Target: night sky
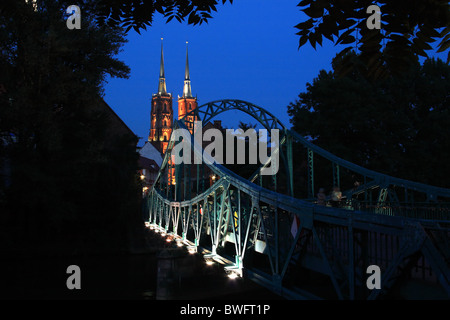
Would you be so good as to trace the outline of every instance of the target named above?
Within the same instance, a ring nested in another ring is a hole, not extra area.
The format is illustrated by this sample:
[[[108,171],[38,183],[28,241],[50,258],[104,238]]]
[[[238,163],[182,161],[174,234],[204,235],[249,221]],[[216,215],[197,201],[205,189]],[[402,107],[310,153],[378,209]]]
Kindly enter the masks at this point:
[[[153,25],[139,34],[132,30],[127,35],[128,42],[118,57],[131,68],[130,79],[110,79],[105,87],[105,100],[123,120],[141,138],[139,146],[147,139],[150,123],[150,102],[152,94],[157,92],[159,70],[161,37],[164,39],[165,70],[167,89],[173,95],[174,119],[177,115],[177,97],[182,94],[184,76],[186,41],[189,41],[189,54],[190,74],[193,94],[198,96],[199,105],[219,99],[239,99],[251,102],[271,112],[287,126],[291,127],[287,113],[287,105],[298,97],[299,93],[305,91],[307,81],[311,83],[321,69],[330,70],[332,58],[344,47],[336,46],[325,38],[322,46],[315,50],[308,44],[298,50],[298,39],[294,26],[300,22],[305,21],[306,17],[297,6],[298,1],[236,0],[233,4],[219,5],[208,24],[193,26],[173,20],[167,24],[161,14],[156,14]],[[236,129],[239,121],[257,123],[254,119],[240,112],[233,111],[220,115],[225,127]]]

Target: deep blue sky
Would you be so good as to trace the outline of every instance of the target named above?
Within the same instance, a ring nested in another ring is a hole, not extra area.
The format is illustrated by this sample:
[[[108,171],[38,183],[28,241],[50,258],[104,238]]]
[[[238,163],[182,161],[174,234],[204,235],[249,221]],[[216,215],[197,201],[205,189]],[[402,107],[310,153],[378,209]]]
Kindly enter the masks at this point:
[[[182,93],[185,63],[185,42],[189,41],[190,74],[193,94],[197,95],[200,105],[213,100],[231,98],[249,101],[270,111],[286,125],[290,126],[287,111],[287,105],[296,99],[299,93],[305,89],[305,85],[317,75],[320,69],[331,69],[330,61],[338,51],[331,42],[315,51],[311,46],[307,45],[298,50],[298,39],[294,26],[306,18],[296,5],[299,1],[237,0],[232,4],[220,5],[207,25],[193,26],[173,20],[167,25],[161,15],[155,15],[154,24],[140,35],[131,30],[127,36],[128,42],[119,56],[131,69],[130,79],[111,79],[105,87],[105,100],[133,131],[140,137],[147,138],[149,130],[150,103],[151,95],[157,91],[159,69],[161,36],[164,40],[165,70],[167,89],[174,97],[173,110],[177,110],[176,97]],[[237,127],[238,120],[257,122],[239,112],[229,112],[222,115],[223,124],[228,127]]]
[[[311,82],[321,69],[331,70],[331,59],[341,48],[326,40],[316,51],[308,44],[299,49],[295,25],[305,20],[306,16],[296,6],[299,0],[236,0],[233,4],[219,5],[208,23],[200,26],[193,26],[173,20],[167,24],[161,15],[157,14],[152,26],[139,34],[131,30],[127,36],[128,42],[119,56],[131,69],[130,79],[110,79],[105,88],[105,100],[130,128],[142,139],[139,146],[147,139],[150,123],[150,102],[152,94],[157,91],[159,71],[161,36],[164,40],[165,70],[167,89],[174,97],[173,107],[176,117],[177,111],[177,97],[182,94],[185,65],[185,41],[189,41],[190,74],[193,94],[198,96],[199,106],[210,101],[221,99],[241,99],[251,102],[268,110],[290,128],[289,118],[287,114],[287,105],[296,99],[300,92],[305,91],[306,83]],[[222,115],[223,124],[229,128],[237,128],[238,121],[257,123],[248,116],[234,111]]]

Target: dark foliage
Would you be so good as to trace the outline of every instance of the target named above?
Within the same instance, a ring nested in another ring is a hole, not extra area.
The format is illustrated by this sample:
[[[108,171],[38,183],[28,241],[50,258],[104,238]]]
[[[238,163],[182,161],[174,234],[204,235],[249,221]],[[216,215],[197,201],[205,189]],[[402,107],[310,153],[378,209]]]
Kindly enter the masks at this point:
[[[299,42],[299,48],[309,42],[315,49],[317,44],[322,45],[323,37],[337,44],[350,45],[341,51],[341,57],[351,50],[357,50],[360,54],[360,60],[366,67],[366,73],[374,79],[386,77],[390,74],[399,74],[405,71],[416,62],[418,56],[428,57],[427,51],[432,50],[435,40],[441,41],[434,49],[440,52],[447,50],[450,46],[450,3],[446,0],[385,0],[381,1],[359,0],[352,1],[342,0],[302,0],[297,4],[309,19],[296,25],[297,33],[300,37]],[[367,8],[372,5],[377,5],[381,11],[381,30],[369,29],[366,24],[368,17]],[[353,67],[352,60],[346,60],[340,71],[345,74]],[[450,61],[450,51],[446,62]]]
[[[448,138],[450,134],[450,67],[440,60],[428,59],[422,65],[416,64],[404,75],[376,81],[369,80],[356,68],[344,77],[338,77],[335,71],[329,72],[322,70],[312,83],[308,83],[306,92],[300,93],[299,99],[288,106],[288,110],[294,130],[305,136],[310,137],[313,142],[338,156],[362,166],[391,175],[411,180],[444,187],[450,187],[450,167],[447,160],[450,156],[450,144]],[[357,55],[350,53],[348,59],[352,59],[355,65],[362,64]],[[334,70],[339,67],[340,60],[336,58],[333,64]]]
[[[0,180],[0,236],[1,248],[5,251],[36,250],[74,253],[107,250],[127,250],[132,239],[133,230],[140,218],[139,187],[136,177],[137,156],[135,148],[137,139],[133,134],[115,135],[101,98],[103,86],[107,75],[128,78],[129,68],[114,57],[126,41],[121,30],[99,27],[92,23],[88,14],[82,14],[83,29],[79,30],[67,29],[60,1],[41,1],[38,11],[34,11],[31,5],[18,1],[0,15],[0,81],[7,91],[0,95],[0,132],[2,136],[0,153],[1,159],[8,162],[10,170],[9,184]]]
[[[174,18],[180,22],[187,20],[187,24],[198,25],[208,22],[213,11],[217,11],[217,6],[220,2],[224,5],[227,1],[233,4],[233,0],[133,0],[79,0],[77,1],[59,0],[57,1],[61,8],[66,8],[71,5],[78,5],[83,14],[89,14],[101,26],[107,26],[115,28],[122,27],[128,32],[132,27],[138,34],[142,29],[146,30],[147,26],[151,26],[156,13],[162,14],[166,18],[166,22],[170,22]],[[0,6],[0,10],[6,11],[10,11],[13,4],[17,0],[2,0]]]

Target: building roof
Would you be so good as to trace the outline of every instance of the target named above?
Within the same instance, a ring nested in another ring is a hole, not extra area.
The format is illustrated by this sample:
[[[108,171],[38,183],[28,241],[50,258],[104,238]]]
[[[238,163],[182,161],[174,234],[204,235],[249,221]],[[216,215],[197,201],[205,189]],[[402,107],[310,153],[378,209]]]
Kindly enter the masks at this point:
[[[147,141],[146,141],[144,145],[139,151],[139,155],[144,158],[150,159],[155,161],[159,168],[160,167],[162,163],[163,159],[161,153],[155,148],[151,142]]]
[[[138,160],[138,164],[140,168],[149,170],[150,171],[156,171],[156,173],[159,169],[159,167],[158,165],[153,159],[149,159],[145,157],[141,156],[140,156]]]
[[[101,104],[104,108],[108,115],[110,120],[112,120],[111,126],[112,125],[115,129],[116,127],[116,131],[120,130],[121,134],[126,134],[134,136],[137,136],[114,111],[104,100],[103,98],[100,98]]]
[[[185,78],[183,90],[183,94],[182,98],[192,98],[192,92],[190,79],[189,68],[188,56],[188,52],[187,41],[186,43],[186,59],[185,74]]]
[[[159,78],[158,91],[158,95],[167,95],[167,92],[165,80],[164,63],[163,46],[162,37],[161,39],[161,51],[160,70]]]

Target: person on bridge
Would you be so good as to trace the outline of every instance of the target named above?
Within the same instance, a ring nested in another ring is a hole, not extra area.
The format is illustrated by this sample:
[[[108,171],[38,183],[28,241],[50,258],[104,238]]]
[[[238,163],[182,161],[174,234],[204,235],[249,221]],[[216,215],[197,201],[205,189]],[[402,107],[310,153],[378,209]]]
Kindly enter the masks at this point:
[[[326,204],[326,197],[325,190],[324,188],[320,188],[318,193],[317,196],[317,204],[320,205],[325,206]]]
[[[340,207],[341,202],[342,198],[342,192],[341,192],[339,187],[335,186],[334,185],[331,195],[331,203],[333,207]]]

